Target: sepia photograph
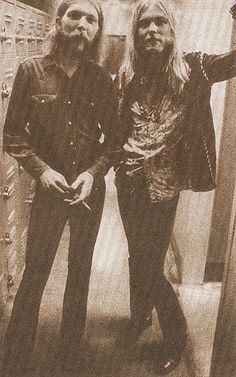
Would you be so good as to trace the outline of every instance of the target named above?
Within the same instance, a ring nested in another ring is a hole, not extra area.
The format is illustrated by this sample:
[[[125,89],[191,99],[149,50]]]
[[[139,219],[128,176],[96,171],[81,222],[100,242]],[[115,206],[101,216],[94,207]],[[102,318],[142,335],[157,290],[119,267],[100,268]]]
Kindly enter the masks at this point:
[[[236,377],[236,12],[236,0],[0,0],[0,340],[0,377],[156,377],[166,375],[172,377]]]

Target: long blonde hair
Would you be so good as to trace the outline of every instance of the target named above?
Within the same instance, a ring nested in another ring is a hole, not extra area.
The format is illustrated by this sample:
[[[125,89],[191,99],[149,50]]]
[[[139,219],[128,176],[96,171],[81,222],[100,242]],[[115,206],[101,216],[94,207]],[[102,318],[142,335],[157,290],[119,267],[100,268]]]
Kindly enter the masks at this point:
[[[156,4],[163,12],[168,20],[171,27],[173,38],[173,46],[167,63],[164,69],[167,75],[168,81],[169,84],[174,93],[182,93],[185,84],[189,79],[189,67],[183,55],[180,51],[177,44],[176,33],[176,24],[172,9],[169,4],[171,2],[168,0],[168,5],[166,0],[141,0],[137,5],[133,15],[132,26],[131,32],[127,39],[126,53],[125,54],[124,61],[121,68],[120,76],[124,78],[120,80],[126,85],[130,81],[134,74],[138,65],[140,58],[137,50],[135,46],[135,37],[137,33],[139,19],[144,10],[151,5]]]
[[[101,6],[98,0],[87,0],[92,4],[96,10],[98,15],[98,22],[99,30],[96,36],[91,50],[90,57],[97,62],[99,61],[99,54],[103,38],[103,34],[104,18]],[[58,47],[58,43],[57,39],[58,33],[54,22],[54,24],[52,28],[46,37],[44,50],[45,54],[52,54],[56,51]],[[65,14],[70,5],[74,4],[79,2],[81,0],[61,0],[56,10],[55,15],[55,19],[58,17],[62,18]]]

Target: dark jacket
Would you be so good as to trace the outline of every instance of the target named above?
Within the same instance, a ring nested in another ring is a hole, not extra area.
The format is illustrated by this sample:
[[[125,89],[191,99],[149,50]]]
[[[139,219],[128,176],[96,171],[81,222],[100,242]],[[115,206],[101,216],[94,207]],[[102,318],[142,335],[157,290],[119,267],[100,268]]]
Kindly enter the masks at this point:
[[[196,191],[208,191],[215,188],[216,164],[215,134],[210,101],[212,84],[218,82],[229,79],[236,76],[236,50],[229,53],[220,55],[210,55],[199,52],[191,53],[184,55],[191,69],[189,82],[185,85],[184,98],[186,102],[185,127],[184,136],[180,144],[176,166],[181,182],[181,186]],[[124,91],[121,120],[124,129],[123,134],[126,139],[129,134],[132,122],[130,115],[130,105],[138,98],[139,94],[142,90],[142,80],[135,74]]]
[[[20,64],[15,80],[4,127],[4,150],[17,159],[22,166],[36,179],[40,176],[45,169],[49,166],[64,175],[69,183],[73,182],[82,171],[87,170],[96,177],[105,175],[111,164],[113,151],[116,147],[116,136],[119,127],[117,102],[115,96],[113,83],[109,74],[102,68],[98,66],[92,61],[82,61],[78,69],[70,79],[60,67],[55,56],[49,55],[45,57],[31,58]]]

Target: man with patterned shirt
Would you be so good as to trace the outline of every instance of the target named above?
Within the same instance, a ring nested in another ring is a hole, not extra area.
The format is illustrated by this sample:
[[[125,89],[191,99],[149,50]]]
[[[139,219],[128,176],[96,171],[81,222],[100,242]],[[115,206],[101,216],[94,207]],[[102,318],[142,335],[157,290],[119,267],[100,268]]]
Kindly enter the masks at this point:
[[[103,207],[105,190],[104,176],[110,167],[116,140],[118,121],[118,114],[112,81],[110,75],[95,63],[99,50],[103,28],[103,16],[98,0],[63,0],[58,7],[55,25],[49,37],[50,50],[47,56],[28,59],[20,65],[15,80],[4,129],[4,149],[19,162],[37,182],[36,191],[30,219],[26,253],[26,266],[20,286],[17,293],[5,338],[2,376],[23,376],[34,345],[41,299],[65,224],[69,219],[70,233],[70,241],[68,259],[68,274],[64,298],[61,331],[60,350],[61,365],[65,368],[75,368],[80,342],[85,326],[89,282],[93,252],[98,231]]]
[[[141,0],[136,7],[126,57],[120,73],[120,86],[123,96],[121,111],[121,123],[123,127],[124,143],[122,160],[117,169],[116,178],[119,206],[129,247],[130,297],[131,321],[117,339],[117,346],[124,347],[131,346],[151,323],[151,314],[154,306],[157,312],[163,336],[156,367],[157,375],[169,373],[179,362],[186,343],[187,335],[187,325],[176,295],[171,285],[164,275],[164,261],[169,244],[174,222],[180,190],[207,191],[215,188],[215,179],[216,159],[214,130],[210,105],[211,86],[215,82],[228,79],[236,75],[236,51],[221,55],[210,55],[199,53],[183,54],[177,49],[175,19],[167,1],[163,0]],[[235,6],[230,11],[235,16]]]

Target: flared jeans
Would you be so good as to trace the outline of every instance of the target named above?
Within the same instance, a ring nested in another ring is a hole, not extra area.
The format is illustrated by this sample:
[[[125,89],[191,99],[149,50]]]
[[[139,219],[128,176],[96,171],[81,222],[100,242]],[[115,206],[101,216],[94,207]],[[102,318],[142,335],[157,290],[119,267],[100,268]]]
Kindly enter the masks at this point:
[[[81,338],[84,332],[85,326],[88,294],[93,252],[99,228],[103,208],[105,192],[105,185],[104,181],[94,188],[88,201],[91,213],[82,203],[74,207],[70,207],[63,199],[60,194],[47,192],[41,189],[37,190],[32,207],[29,225],[26,252],[26,265],[22,280],[16,295],[11,316],[5,337],[2,371],[2,376],[21,376],[30,359],[35,341],[40,306],[42,295],[50,273],[60,240],[67,220],[69,221],[70,235],[68,258],[68,273],[64,296],[60,340],[62,356],[66,364],[67,359],[75,360]]]

